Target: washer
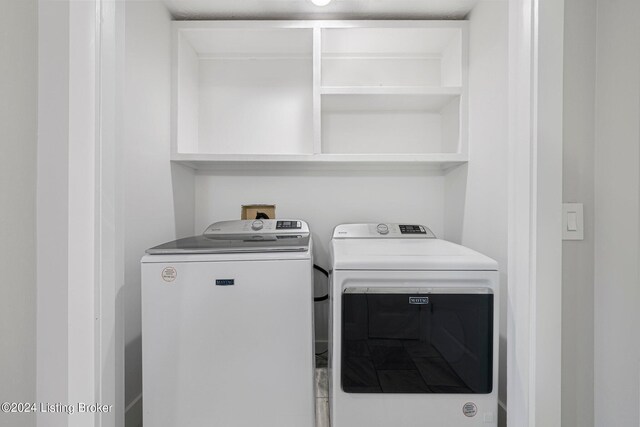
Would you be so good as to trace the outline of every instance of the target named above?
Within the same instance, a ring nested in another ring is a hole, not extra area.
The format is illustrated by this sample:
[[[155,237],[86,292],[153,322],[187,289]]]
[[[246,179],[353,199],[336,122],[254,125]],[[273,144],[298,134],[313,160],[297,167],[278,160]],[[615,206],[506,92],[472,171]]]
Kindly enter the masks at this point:
[[[142,340],[144,424],[156,427],[248,426],[298,427],[315,425],[313,303],[311,238],[307,223],[299,220],[220,221],[209,226],[203,235],[174,241],[149,249],[142,260]]]
[[[362,426],[430,427],[497,426],[498,332],[498,267],[495,261],[470,249],[436,238],[426,226],[411,224],[348,224],[335,227],[331,247],[332,268],[330,295],[331,302],[329,380],[332,427]]]

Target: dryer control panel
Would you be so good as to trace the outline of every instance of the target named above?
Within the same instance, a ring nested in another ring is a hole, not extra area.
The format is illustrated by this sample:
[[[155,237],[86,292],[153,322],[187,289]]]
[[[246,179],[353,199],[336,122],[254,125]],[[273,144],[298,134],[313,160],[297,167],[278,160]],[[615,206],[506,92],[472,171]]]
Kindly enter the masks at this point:
[[[372,223],[370,224],[343,224],[338,226],[334,229],[333,238],[336,239],[344,238],[342,239],[354,238],[358,239],[369,238],[415,239],[432,239],[436,238],[432,231],[424,225],[400,223]]]

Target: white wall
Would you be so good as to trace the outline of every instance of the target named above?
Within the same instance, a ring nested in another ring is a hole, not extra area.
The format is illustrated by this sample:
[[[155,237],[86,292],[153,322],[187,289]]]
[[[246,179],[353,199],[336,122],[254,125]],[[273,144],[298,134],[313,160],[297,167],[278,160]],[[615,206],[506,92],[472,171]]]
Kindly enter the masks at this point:
[[[180,166],[174,166],[172,180],[172,167],[169,160],[170,122],[171,41],[170,16],[161,2],[151,1],[127,1],[125,10],[126,28],[125,83],[123,100],[124,224],[124,240],[125,284],[124,288],[125,332],[125,402],[127,406],[126,425],[136,427],[139,423],[142,411],[140,398],[142,394],[140,260],[146,248],[193,233],[193,173]],[[174,185],[176,189],[176,211],[174,211]]]
[[[37,389],[36,402],[58,402],[65,404],[97,401],[95,364],[99,346],[96,339],[96,325],[101,317],[95,311],[96,248],[95,241],[97,219],[95,199],[97,170],[95,150],[100,141],[97,136],[96,43],[96,1],[75,2],[42,0],[38,4],[38,134],[37,157],[37,336],[36,371]],[[38,424],[50,426],[91,426],[100,418],[90,413],[78,414],[37,412]],[[115,403],[107,398],[103,403],[109,405]]]
[[[617,426],[632,427],[640,426],[640,342],[638,328],[640,324],[640,268],[640,54],[640,3],[636,0],[599,1],[597,6],[596,96],[595,101],[595,231],[595,288],[594,292],[595,310],[594,328],[595,404],[595,427]]]
[[[507,271],[507,141],[508,65],[507,61],[508,43],[508,1],[480,1],[470,14],[469,77],[469,132],[470,160],[467,168],[455,168],[446,177],[445,238],[458,242],[494,258],[500,266],[500,358],[499,398],[501,404],[499,414],[501,426],[505,424],[506,396],[506,323]]]
[[[95,326],[95,315],[96,241],[95,237],[97,217],[96,212],[96,126],[98,126],[96,114],[96,19],[96,4],[94,0],[79,2],[72,2],[69,6],[69,78],[68,191],[68,326],[67,336],[69,349],[68,356],[68,403],[96,401],[95,352],[98,348],[94,338]],[[69,419],[69,427],[84,427],[93,425],[96,417],[89,413],[77,413]],[[39,289],[44,284],[42,279]]]
[[[36,246],[35,230],[36,182],[37,102],[37,41],[38,9],[36,0],[4,0],[0,17],[0,127],[1,131],[0,142],[2,153],[0,157],[0,269],[2,276],[0,283],[0,336],[2,340],[0,355],[0,402],[27,402],[36,400],[36,268],[35,264]],[[0,426],[23,427],[36,425],[35,414],[10,414],[0,413]]]
[[[532,172],[532,247],[529,256],[531,261],[533,285],[530,291],[530,315],[532,339],[529,343],[532,359],[531,371],[533,378],[532,386],[530,422],[535,426],[556,427],[561,426],[561,417],[562,311],[562,244],[561,235],[562,217],[561,213],[562,193],[563,91],[563,68],[564,0],[540,0],[534,2],[534,66],[532,83],[532,119],[533,127],[531,136]]]
[[[69,57],[69,6],[67,2],[57,2],[39,1],[39,14],[38,41],[39,45],[38,68],[38,134],[37,167],[37,226],[38,236],[37,252],[38,300],[37,321],[38,336],[37,350],[37,400],[68,402],[68,346],[63,344],[68,341],[68,191]],[[37,422],[55,427],[68,425],[68,416],[61,414],[55,419],[46,419],[47,414],[39,413]]]
[[[594,360],[594,287],[594,148],[596,41],[596,0],[565,0],[564,65],[564,84],[563,201],[584,203],[584,241],[563,241],[562,329],[562,427],[585,427],[594,426]]]
[[[509,92],[508,255],[509,290],[507,319],[508,345],[508,374],[507,383],[509,398],[508,423],[517,426],[542,426],[549,427],[561,425],[561,382],[562,244],[561,235],[562,169],[563,41],[564,0],[518,0],[509,2]]]

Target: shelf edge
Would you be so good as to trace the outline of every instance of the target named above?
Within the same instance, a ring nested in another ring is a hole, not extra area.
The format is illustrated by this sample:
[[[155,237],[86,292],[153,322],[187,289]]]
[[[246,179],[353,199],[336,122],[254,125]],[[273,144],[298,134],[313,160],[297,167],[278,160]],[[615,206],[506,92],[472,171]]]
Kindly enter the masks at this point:
[[[170,158],[172,162],[182,164],[196,170],[256,168],[276,169],[290,167],[302,167],[306,169],[318,169],[351,167],[355,169],[369,168],[384,169],[412,168],[445,171],[453,167],[468,163],[468,155],[456,153],[448,154],[443,153],[425,154],[306,154],[239,155],[185,154],[178,153]]]

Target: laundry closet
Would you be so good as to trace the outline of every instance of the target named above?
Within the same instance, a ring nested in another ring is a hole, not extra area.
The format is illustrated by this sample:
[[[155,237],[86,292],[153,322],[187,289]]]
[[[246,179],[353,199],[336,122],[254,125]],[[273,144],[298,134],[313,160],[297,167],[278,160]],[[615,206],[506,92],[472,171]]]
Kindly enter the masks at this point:
[[[314,263],[328,269],[330,242],[334,226],[346,223],[401,223],[426,225],[437,237],[469,247],[498,261],[500,297],[495,306],[505,313],[507,288],[508,14],[507,1],[426,2],[431,4],[409,14],[382,9],[364,13],[334,0],[335,9],[314,9],[312,4],[288,13],[286,1],[273,10],[233,8],[233,2],[218,2],[224,7],[208,9],[201,1],[126,1],[122,70],[121,125],[124,192],[125,300],[125,398],[127,422],[135,423],[141,396],[140,257],[148,247],[178,238],[197,235],[214,222],[240,218],[242,205],[261,204],[275,205],[277,218],[298,218],[307,222],[312,233]],[[328,303],[321,301],[314,304],[316,351],[326,349],[328,337]],[[506,315],[500,315],[499,401],[506,402]],[[327,283],[322,275],[315,274],[315,295],[327,294]]]

